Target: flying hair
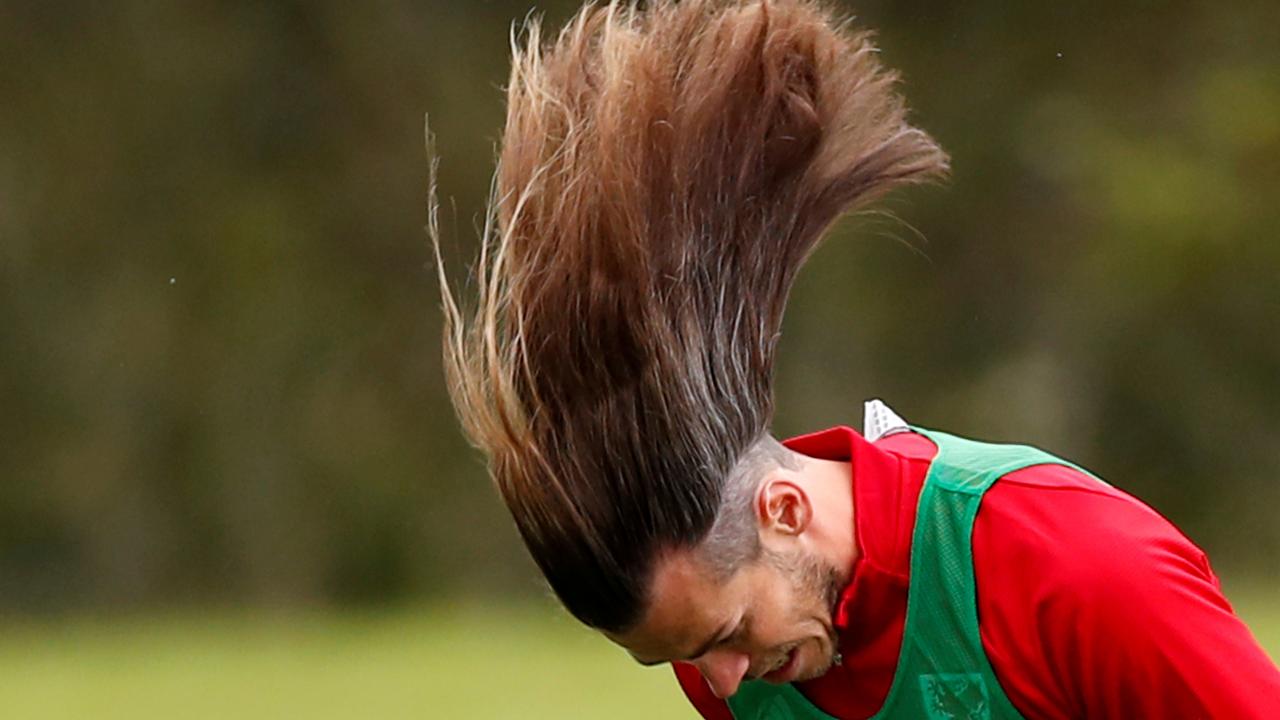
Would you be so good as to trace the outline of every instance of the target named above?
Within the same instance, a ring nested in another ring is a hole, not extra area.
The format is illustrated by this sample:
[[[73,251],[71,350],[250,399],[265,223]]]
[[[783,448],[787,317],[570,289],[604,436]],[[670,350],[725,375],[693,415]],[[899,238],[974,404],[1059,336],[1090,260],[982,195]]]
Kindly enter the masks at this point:
[[[831,224],[845,211],[861,208],[895,187],[944,177],[948,158],[927,134],[909,125],[894,73],[881,68],[872,40],[814,0],[657,0],[587,5],[551,40],[535,18],[513,35],[506,122],[470,301],[452,291],[441,263],[446,371],[452,399],[468,436],[488,456],[490,472],[531,555],[566,608],[582,622],[605,631],[623,631],[641,618],[654,559],[667,550],[698,546],[716,523],[744,457],[772,454],[773,370],[783,312],[796,274]],[[439,259],[433,159],[428,229]]]

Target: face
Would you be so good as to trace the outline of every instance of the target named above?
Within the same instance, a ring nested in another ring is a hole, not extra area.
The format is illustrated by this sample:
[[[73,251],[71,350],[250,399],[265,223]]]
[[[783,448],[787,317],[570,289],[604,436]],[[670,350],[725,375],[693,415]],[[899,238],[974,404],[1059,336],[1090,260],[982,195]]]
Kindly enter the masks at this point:
[[[820,677],[832,666],[838,640],[832,624],[833,607],[841,585],[839,572],[797,548],[786,552],[771,551],[767,546],[759,559],[746,565],[727,580],[719,583],[694,551],[670,552],[659,561],[653,580],[649,610],[639,625],[627,633],[609,637],[629,651],[643,665],[683,660],[696,666],[719,698],[734,694],[745,679],[760,679],[781,684]]]

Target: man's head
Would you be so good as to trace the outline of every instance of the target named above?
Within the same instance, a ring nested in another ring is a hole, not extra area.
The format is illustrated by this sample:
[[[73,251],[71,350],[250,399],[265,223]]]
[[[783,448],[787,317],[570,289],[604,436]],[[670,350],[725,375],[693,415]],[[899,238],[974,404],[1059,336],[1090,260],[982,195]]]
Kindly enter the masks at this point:
[[[927,135],[905,123],[905,109],[867,36],[837,21],[814,0],[652,0],[641,9],[624,2],[588,6],[549,44],[532,23],[523,47],[515,47],[502,146],[477,277],[475,311],[463,314],[441,272],[446,323],[446,366],[455,405],[471,438],[489,455],[491,473],[532,556],[567,609],[585,623],[619,638],[653,618],[666,560],[683,557],[707,559],[708,577],[746,593],[750,577],[734,571],[753,566],[757,582],[785,577],[762,530],[757,500],[766,477],[785,474],[788,455],[770,437],[774,357],[787,297],[798,269],[836,218],[900,185],[942,176],[947,158]],[[782,554],[806,567],[803,555]]]
[[[639,623],[625,632],[608,635],[644,665],[685,661],[697,667],[718,697],[731,696],[745,679],[763,679],[775,682],[790,682],[818,677],[828,670],[836,656],[838,640],[832,619],[833,605],[847,574],[817,558],[798,552],[785,556],[766,551],[762,558],[745,566],[721,583],[694,552],[678,551],[660,557],[655,569],[647,612]]]
[[[846,584],[854,555],[850,469],[846,464],[783,455],[780,463],[765,461],[752,473],[729,480],[735,496],[704,541],[695,547],[669,550],[660,554],[654,564],[643,614],[638,622],[621,633],[606,633],[644,665],[683,660],[697,666],[718,696],[732,695],[742,680],[756,678],[787,682],[821,676],[832,664],[838,646],[833,616],[840,589]]]

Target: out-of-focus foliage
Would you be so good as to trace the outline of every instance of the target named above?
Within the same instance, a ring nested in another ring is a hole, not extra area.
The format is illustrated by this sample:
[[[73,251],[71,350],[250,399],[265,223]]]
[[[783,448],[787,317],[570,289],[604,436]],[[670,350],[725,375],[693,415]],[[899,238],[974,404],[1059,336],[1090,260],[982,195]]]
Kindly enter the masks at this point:
[[[530,10],[520,1],[45,3],[22,0],[0,4],[0,503],[0,607],[17,610],[201,601],[344,602],[450,592],[538,592],[538,585],[476,456],[458,434],[440,377],[437,300],[425,237],[424,114],[438,139],[446,224],[459,261],[471,254],[500,126],[509,26]],[[859,420],[861,399],[881,395],[912,421],[980,437],[1033,441],[1083,463],[1155,505],[1210,551],[1218,567],[1280,577],[1280,442],[1280,113],[1280,4],[1265,2],[904,3],[881,0],[850,6],[879,33],[885,62],[900,69],[915,115],[955,156],[950,186],[901,194],[879,214],[846,221],[802,277],[789,313],[779,380],[780,434]],[[552,24],[566,18],[573,3],[541,4]]]

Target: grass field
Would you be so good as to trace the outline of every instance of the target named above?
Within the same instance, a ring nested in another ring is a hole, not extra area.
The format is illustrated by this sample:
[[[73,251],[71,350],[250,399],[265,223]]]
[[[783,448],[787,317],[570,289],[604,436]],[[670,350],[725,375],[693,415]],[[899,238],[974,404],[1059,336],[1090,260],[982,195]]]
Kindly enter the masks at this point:
[[[363,718],[572,720],[578,718],[691,720],[697,716],[685,706],[668,668],[645,669],[553,609],[534,605],[483,611],[467,604],[438,606],[365,614],[180,614],[161,617],[3,625],[0,632],[0,718],[12,719],[201,719]],[[1280,588],[1227,586],[1229,596],[1273,657],[1280,657]]]

